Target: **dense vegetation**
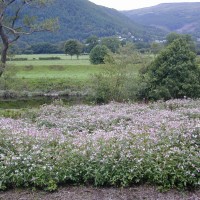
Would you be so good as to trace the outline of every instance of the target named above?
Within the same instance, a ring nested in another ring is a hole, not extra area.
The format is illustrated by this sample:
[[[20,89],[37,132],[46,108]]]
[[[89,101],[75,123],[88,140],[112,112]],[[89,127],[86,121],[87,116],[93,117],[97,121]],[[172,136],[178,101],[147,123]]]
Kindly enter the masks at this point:
[[[156,27],[162,28],[162,29],[170,32],[175,31],[179,32],[180,33],[188,33],[200,38],[200,11],[199,13],[200,7],[200,3],[198,2],[194,3],[190,2],[191,3],[166,3],[151,7],[128,11],[123,12],[124,14],[130,18],[138,23],[145,25],[150,25]]]
[[[199,67],[196,62],[195,55],[191,50],[189,45],[185,39],[180,38],[174,40],[171,44],[158,55],[155,59],[144,71],[141,79],[142,79],[140,94],[141,98],[148,98],[157,100],[160,99],[182,98],[187,97],[195,98],[200,97],[200,71]]]
[[[138,95],[145,83],[145,100],[158,99],[181,98],[185,95],[192,97],[199,97],[200,70],[189,38],[172,34],[166,46],[161,52],[155,52],[155,55],[149,54],[143,54],[138,51],[133,43],[128,43],[118,47],[116,51],[111,52],[106,47],[106,54],[102,56],[104,65],[92,65],[89,61],[89,55],[80,56],[80,60],[66,55],[18,55],[11,58],[10,64],[0,80],[0,96],[6,98],[11,97],[15,98],[19,95],[28,96],[49,94],[62,95],[86,95],[88,102],[103,104],[108,103],[107,105],[91,105],[65,106],[63,102],[59,100],[50,105],[44,105],[39,108],[11,110],[0,110],[0,191],[14,187],[30,187],[53,191],[63,184],[82,184],[98,186],[128,186],[147,183],[153,184],[162,189],[176,188],[181,189],[199,188],[199,145],[200,101],[189,99],[162,101],[147,104],[137,103],[131,103],[130,100],[138,100]],[[96,49],[105,46],[96,45],[94,37],[94,47],[90,54]],[[139,69],[143,74],[142,81],[138,75]],[[113,100],[121,103],[110,103]]]
[[[18,47],[24,50],[25,55],[14,55],[17,46],[12,46],[9,53],[5,70],[0,70],[0,98],[4,99],[13,98],[13,99],[39,96],[68,97],[84,98],[90,105],[66,106],[62,100],[57,100],[49,105],[45,104],[39,107],[18,109],[0,109],[0,190],[19,187],[28,187],[51,191],[55,191],[59,185],[70,184],[83,184],[97,186],[131,186],[135,184],[153,184],[164,190],[172,188],[181,189],[199,189],[200,171],[199,143],[200,125],[200,59],[196,57],[194,43],[189,35],[180,35],[173,33],[167,36],[166,43],[158,41],[147,43],[158,36],[162,36],[162,32],[155,33],[155,29],[137,25],[115,10],[99,6],[85,0],[56,0],[52,5],[41,12],[34,8],[28,10],[24,9],[24,14],[37,15],[39,21],[48,17],[59,17],[60,25],[60,30],[53,34],[38,34],[31,38],[25,38],[25,42],[18,43]],[[1,1],[0,6],[9,6],[13,3],[22,3],[20,7],[13,6],[11,12],[15,10],[12,27],[16,24],[20,26],[18,14],[23,6],[33,1],[9,1]],[[5,32],[1,16],[0,21],[0,30],[2,41],[9,42],[3,38],[6,34],[17,32]],[[34,2],[43,4],[47,0],[41,0]],[[63,51],[66,55],[56,54]],[[37,52],[38,55],[26,55]],[[41,53],[57,53],[47,55]],[[13,41],[19,40],[18,36]],[[113,37],[102,37],[116,35]],[[23,44],[27,45],[26,49]]]
[[[104,64],[104,59],[106,55],[107,55],[109,51],[107,47],[104,45],[98,45],[96,46],[91,50],[90,55],[90,62],[93,64]]]
[[[149,40],[157,36],[159,37],[164,35],[164,33],[154,28],[145,27],[134,22],[133,22],[125,16],[119,12],[113,9],[105,8],[107,7],[98,6],[88,1],[84,0],[56,0],[52,5],[47,7],[40,11],[33,9],[27,11],[30,15],[34,15],[37,13],[40,17],[37,19],[42,19],[47,17],[58,18],[60,28],[57,32],[52,34],[50,33],[35,34],[31,38],[27,37],[26,41],[39,42],[54,42],[65,41],[69,39],[75,39],[82,40],[87,38],[92,35],[96,35],[100,37],[118,35],[127,36],[131,33],[133,35],[138,38],[144,38],[145,40]]]
[[[59,184],[92,184],[96,186],[129,186],[139,183],[148,183],[156,185],[163,189],[175,188],[184,189],[188,188],[196,189],[199,185],[199,175],[200,160],[199,156],[200,112],[200,101],[188,100],[172,100],[174,101],[161,102],[147,105],[143,104],[126,104],[112,103],[108,105],[98,106],[87,106],[82,105],[70,107],[64,107],[60,101],[48,106],[44,105],[38,110],[30,110],[23,113],[22,117],[15,119],[0,117],[0,153],[1,157],[0,168],[0,190],[15,187],[28,187],[39,188],[51,191],[56,190]]]

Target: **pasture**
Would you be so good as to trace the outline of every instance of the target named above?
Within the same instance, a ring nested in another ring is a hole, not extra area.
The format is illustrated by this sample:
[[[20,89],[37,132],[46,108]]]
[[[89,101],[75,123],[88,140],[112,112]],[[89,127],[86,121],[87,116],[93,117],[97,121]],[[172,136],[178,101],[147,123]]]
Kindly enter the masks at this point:
[[[64,90],[70,88],[73,90],[81,90],[90,87],[90,82],[93,75],[100,73],[105,71],[107,65],[92,65],[89,60],[89,55],[83,55],[78,58],[67,56],[63,54],[52,54],[48,55],[41,54],[37,55],[17,55],[13,58],[13,61],[8,61],[8,67],[5,73],[5,79],[6,83],[1,86],[6,85],[3,89],[10,90],[8,89],[23,91],[23,90],[34,91],[45,91]],[[133,74],[137,75],[140,65],[136,64],[130,67],[130,72],[134,72]],[[58,59],[50,59],[52,58],[60,58]],[[41,57],[45,60],[40,60]]]
[[[65,79],[63,78],[69,79],[67,78],[78,80],[83,80],[88,79],[89,75],[96,73],[100,71],[100,67],[98,66],[91,65],[89,61],[89,57],[87,56],[80,56],[79,60],[75,58],[75,57],[71,59],[71,57],[64,55],[61,54],[57,55],[53,54],[49,55],[40,54],[42,55],[20,55],[16,56],[16,59],[26,58],[28,60],[20,61],[11,61],[7,63],[12,66],[14,66],[12,68],[15,73],[14,77],[16,78],[31,79],[43,79],[41,78],[50,79]],[[50,59],[52,58],[59,58],[58,60]],[[47,60],[40,60],[40,58],[46,59]],[[50,60],[48,60],[49,57]]]

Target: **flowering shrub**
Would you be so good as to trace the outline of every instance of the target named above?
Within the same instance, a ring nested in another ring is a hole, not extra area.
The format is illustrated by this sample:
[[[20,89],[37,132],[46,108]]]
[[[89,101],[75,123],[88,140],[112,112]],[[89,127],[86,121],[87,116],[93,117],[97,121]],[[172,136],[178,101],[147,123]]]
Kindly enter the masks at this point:
[[[181,189],[191,187],[198,187],[200,183],[200,153],[199,149],[200,141],[200,100],[172,100],[165,102],[159,102],[147,105],[141,104],[131,104],[111,103],[107,105],[95,106],[82,105],[69,107],[55,104],[42,106],[37,112],[34,117],[30,116],[18,119],[4,118],[0,118],[0,190],[12,187],[36,187],[51,191],[56,190],[58,184],[72,183],[81,184],[79,183],[92,184],[99,186],[111,185],[114,186],[129,186],[135,183],[142,183],[146,182],[157,185],[166,189],[173,188],[177,188]]]

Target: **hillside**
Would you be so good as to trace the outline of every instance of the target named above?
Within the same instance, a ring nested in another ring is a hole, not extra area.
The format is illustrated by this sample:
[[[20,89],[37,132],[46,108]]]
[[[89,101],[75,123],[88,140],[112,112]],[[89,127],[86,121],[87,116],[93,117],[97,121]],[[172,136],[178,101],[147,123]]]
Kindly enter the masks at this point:
[[[174,31],[180,33],[188,33],[200,38],[200,3],[163,3],[165,4],[160,4],[156,6],[140,9],[128,11],[124,11],[123,13],[131,19],[137,22],[138,23],[145,25],[151,25],[149,26],[160,28],[164,30],[169,32]]]
[[[151,27],[145,27],[134,22],[124,15],[116,10],[96,5],[87,0],[56,0],[53,5],[47,7],[41,10],[33,10],[35,9],[28,10],[29,14],[34,15],[38,14],[39,18],[37,19],[43,19],[46,17],[58,17],[60,25],[60,29],[55,33],[42,33],[34,34],[34,36],[27,38],[27,41],[38,42],[43,41],[54,42],[63,41],[70,38],[76,38],[81,40],[86,38],[91,35],[96,35],[100,37],[107,36],[128,34],[128,33],[140,38],[144,38],[146,40],[153,38],[157,38],[163,36],[163,32]]]

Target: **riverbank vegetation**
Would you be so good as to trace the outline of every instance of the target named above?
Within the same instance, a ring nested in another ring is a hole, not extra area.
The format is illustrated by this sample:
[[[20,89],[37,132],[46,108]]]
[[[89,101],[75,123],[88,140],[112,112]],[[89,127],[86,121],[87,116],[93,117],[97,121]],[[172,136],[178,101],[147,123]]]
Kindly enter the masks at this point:
[[[134,45],[128,44],[119,47],[117,52],[108,51],[104,58],[104,64],[90,64],[88,55],[81,56],[77,59],[62,55],[31,55],[27,56],[23,55],[14,57],[1,78],[1,95],[5,98],[11,97],[16,98],[21,95],[32,97],[36,95],[52,96],[67,95],[82,96],[86,97],[90,105],[81,105],[68,106],[61,100],[56,100],[52,104],[14,110],[10,109],[0,110],[0,190],[18,187],[26,187],[37,188],[49,191],[55,191],[59,185],[72,184],[80,185],[81,184],[99,186],[118,186],[123,187],[146,183],[155,185],[164,190],[172,188],[181,189],[199,189],[200,162],[199,158],[200,112],[199,88],[200,74],[199,62],[190,46],[184,38],[180,37],[175,39],[158,54],[154,55],[137,51]]]
[[[91,184],[97,186],[130,186],[133,184],[139,184],[148,183],[156,185],[163,189],[175,188],[182,189],[190,188],[194,189],[199,186],[199,178],[200,162],[199,158],[200,110],[200,100],[173,100],[149,104],[111,103],[107,105],[95,106],[78,105],[70,107],[65,107],[60,100],[51,105],[45,105],[35,110],[29,110],[16,119],[0,117],[0,153],[1,157],[0,168],[0,190],[15,187],[33,187],[53,191],[57,189],[58,185],[69,184]]]

